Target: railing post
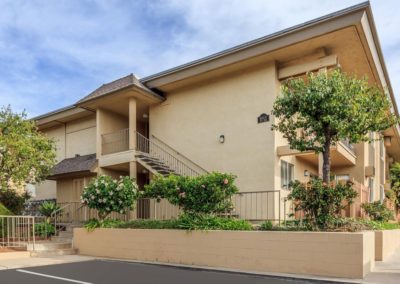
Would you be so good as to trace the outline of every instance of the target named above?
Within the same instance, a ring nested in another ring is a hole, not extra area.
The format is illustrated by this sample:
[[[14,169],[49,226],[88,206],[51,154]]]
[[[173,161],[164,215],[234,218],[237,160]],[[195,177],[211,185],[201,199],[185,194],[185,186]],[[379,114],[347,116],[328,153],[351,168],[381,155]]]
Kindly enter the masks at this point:
[[[35,237],[36,239],[35,230],[35,217],[32,217],[32,221],[33,227],[32,225],[33,231],[33,251],[35,251]]]
[[[279,217],[279,227],[281,224],[281,191],[278,191],[279,205],[279,212],[278,217],[279,215],[278,219]]]

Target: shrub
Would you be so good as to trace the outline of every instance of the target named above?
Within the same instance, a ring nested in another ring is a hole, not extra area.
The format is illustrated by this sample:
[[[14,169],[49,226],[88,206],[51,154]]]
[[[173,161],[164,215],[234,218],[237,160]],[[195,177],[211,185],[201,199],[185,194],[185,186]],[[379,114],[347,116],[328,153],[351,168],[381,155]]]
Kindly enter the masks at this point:
[[[252,225],[248,222],[244,220],[215,216],[216,215],[199,214],[195,215],[191,214],[183,214],[176,219],[170,220],[138,220],[124,221],[109,219],[100,220],[92,219],[85,224],[85,228],[90,231],[99,228],[119,228],[142,229],[170,229],[193,230],[252,230]]]
[[[50,236],[55,234],[55,229],[54,225],[46,222],[43,222],[35,224],[35,235],[38,235],[44,238],[48,238]]]
[[[213,215],[205,214],[181,214],[178,219],[178,223],[179,228],[187,230],[252,230],[252,225],[247,221],[233,218],[221,217]]]
[[[111,212],[117,212],[123,215],[128,210],[133,209],[134,203],[137,198],[138,191],[138,187],[134,179],[127,177],[121,177],[118,181],[109,176],[101,175],[92,181],[89,185],[85,187],[81,197],[82,203],[93,209],[96,209],[101,220],[105,219]]]
[[[386,206],[385,202],[381,203],[380,201],[374,201],[376,202],[368,203],[363,203],[362,206],[368,216],[374,221],[382,222],[386,222],[394,219],[394,215],[392,211],[386,207]]]
[[[334,186],[328,185],[318,178],[316,178],[307,183],[300,183],[298,180],[291,184],[292,191],[288,196],[288,200],[292,200],[296,211],[303,210],[306,220],[307,218],[313,230],[319,229],[320,230],[326,230],[331,222],[340,215],[340,211],[345,208],[347,204],[351,204],[357,195],[357,193],[353,190],[351,181],[344,184],[339,183]]]
[[[394,194],[394,199],[395,203],[399,208],[400,204],[400,163],[394,163],[390,169],[390,177],[391,187]]]
[[[6,188],[8,189],[0,190],[0,203],[1,203],[10,211],[14,214],[17,215],[21,215],[23,210],[24,210],[24,205],[27,200],[31,197],[25,190],[23,193],[19,193],[14,189],[10,188]]]
[[[39,212],[44,216],[47,217],[47,223],[50,223],[50,218],[51,218],[53,213],[60,209],[60,206],[54,202],[49,201],[45,201],[39,208]]]
[[[266,220],[268,221],[263,222],[260,227],[260,230],[264,230],[267,231],[272,230],[274,226],[273,225],[271,221],[270,220]]]
[[[231,211],[233,207],[230,197],[234,194],[238,192],[238,188],[234,185],[235,176],[230,174],[218,173],[215,172],[196,177],[179,176],[171,175],[167,177],[160,176],[156,176],[149,185],[145,186],[145,196],[158,199],[165,198],[172,204],[180,207],[185,213],[198,214],[207,214],[225,212]]]

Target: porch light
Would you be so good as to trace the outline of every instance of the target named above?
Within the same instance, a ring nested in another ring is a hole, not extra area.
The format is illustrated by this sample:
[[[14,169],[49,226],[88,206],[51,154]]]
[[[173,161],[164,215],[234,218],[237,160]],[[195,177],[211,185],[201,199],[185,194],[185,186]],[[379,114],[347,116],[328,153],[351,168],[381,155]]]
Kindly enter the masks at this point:
[[[219,136],[219,141],[221,144],[225,142],[225,137],[223,134]]]
[[[309,177],[310,175],[309,171],[308,170],[304,170],[304,175],[305,177]]]

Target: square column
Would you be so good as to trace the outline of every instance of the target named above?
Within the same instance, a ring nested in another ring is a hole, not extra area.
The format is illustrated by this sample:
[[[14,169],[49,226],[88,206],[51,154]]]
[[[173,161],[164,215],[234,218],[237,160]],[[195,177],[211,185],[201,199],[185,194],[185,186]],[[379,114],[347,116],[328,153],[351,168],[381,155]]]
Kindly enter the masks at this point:
[[[137,112],[137,102],[135,98],[129,98],[129,149],[131,150],[135,150],[136,148],[136,136]]]

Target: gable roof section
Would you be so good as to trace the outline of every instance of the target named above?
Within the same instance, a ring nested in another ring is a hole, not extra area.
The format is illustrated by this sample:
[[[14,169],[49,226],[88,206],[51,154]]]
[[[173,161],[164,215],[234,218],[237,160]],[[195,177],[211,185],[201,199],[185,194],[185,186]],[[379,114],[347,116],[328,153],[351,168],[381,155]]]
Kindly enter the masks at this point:
[[[90,155],[77,156],[72,158],[68,158],[63,160],[54,166],[48,179],[57,179],[57,178],[69,175],[79,175],[92,173],[94,168],[97,164],[96,154],[88,154]]]
[[[371,7],[369,1],[366,1],[350,7],[337,11],[291,27],[244,43],[196,60],[156,73],[140,79],[140,81],[148,86],[158,85],[155,81],[168,76],[173,76],[173,75],[186,70],[215,61],[221,58],[226,57],[241,52],[246,53],[247,51],[246,57],[255,56],[251,53],[248,50],[274,41],[312,27],[335,20],[338,18],[366,10]],[[295,41],[298,42],[305,39],[298,36]],[[342,28],[332,24],[331,23],[332,29]],[[257,50],[262,53],[268,52],[271,50]],[[349,23],[343,23],[343,26],[348,26]]]
[[[91,93],[80,100],[75,104],[80,104],[85,102],[99,98],[117,91],[130,87],[135,86],[141,90],[151,94],[159,98],[161,96],[157,94],[140,82],[138,78],[134,74],[130,74],[126,76],[118,79],[109,83],[104,84]]]

